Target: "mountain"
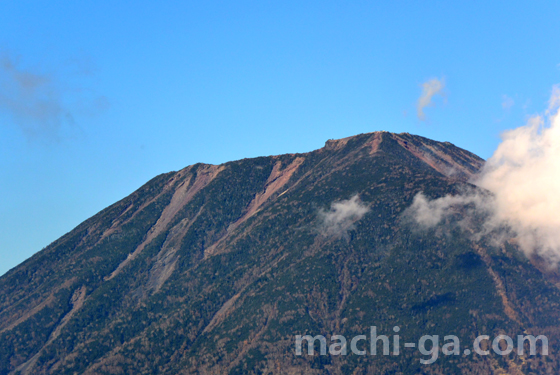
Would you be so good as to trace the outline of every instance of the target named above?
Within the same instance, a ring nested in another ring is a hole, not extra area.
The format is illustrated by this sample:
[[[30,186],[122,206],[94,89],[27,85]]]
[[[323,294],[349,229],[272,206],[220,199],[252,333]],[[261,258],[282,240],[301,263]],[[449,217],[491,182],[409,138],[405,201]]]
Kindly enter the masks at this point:
[[[419,192],[433,198],[460,192],[485,161],[447,142],[442,143],[405,133],[375,132],[327,142],[323,148],[312,152],[238,160],[220,165],[197,164],[155,177],[132,194],[100,212],[0,278],[0,374],[448,374],[558,374],[560,367],[557,353],[560,316],[560,293],[557,275],[524,256],[512,242],[500,246],[483,240],[475,241],[456,226],[443,224],[431,230],[419,230],[402,215]],[[370,333],[372,327],[393,341],[397,325],[401,343],[418,341],[422,335],[440,335],[440,348],[445,335],[456,335],[461,341],[461,355],[442,355],[432,364],[420,363],[431,356],[401,345],[400,355],[338,355],[296,355],[296,335],[324,335],[331,344],[333,334],[349,338]],[[515,337],[519,334],[547,335],[551,347],[549,355],[467,355],[462,352],[479,335],[497,336],[502,333]]]

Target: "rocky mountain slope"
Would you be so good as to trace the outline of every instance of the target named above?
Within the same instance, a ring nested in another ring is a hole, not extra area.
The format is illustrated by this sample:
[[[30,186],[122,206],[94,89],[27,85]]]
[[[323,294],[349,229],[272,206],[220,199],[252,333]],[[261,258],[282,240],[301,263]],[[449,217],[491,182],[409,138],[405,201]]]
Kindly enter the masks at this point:
[[[198,164],[155,177],[131,195],[95,215],[58,240],[0,278],[0,374],[382,374],[448,374],[559,373],[559,356],[555,353],[560,325],[560,290],[555,286],[555,274],[543,273],[511,244],[496,246],[483,240],[475,242],[456,228],[440,226],[427,232],[419,230],[402,216],[419,191],[432,198],[459,191],[484,163],[482,159],[460,148],[413,135],[378,132],[325,142],[325,147],[312,152],[240,160],[219,165]],[[366,333],[375,325],[380,333],[393,336],[392,327],[400,326],[401,342],[418,340],[422,335],[457,335],[465,344],[481,334],[544,334],[550,338],[550,356],[442,355],[431,365],[421,365],[418,351],[401,348],[401,355],[297,356],[294,335],[343,335],[348,338]]]

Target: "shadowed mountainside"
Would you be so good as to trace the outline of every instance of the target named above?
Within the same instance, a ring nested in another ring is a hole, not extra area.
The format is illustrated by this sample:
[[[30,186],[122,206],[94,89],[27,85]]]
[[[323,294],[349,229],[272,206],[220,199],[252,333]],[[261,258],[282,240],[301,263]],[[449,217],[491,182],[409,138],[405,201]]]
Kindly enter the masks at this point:
[[[481,334],[547,334],[552,348],[558,343],[560,292],[550,276],[542,273],[512,245],[496,247],[482,240],[475,243],[455,227],[443,225],[422,233],[401,216],[419,191],[433,198],[458,192],[480,168],[484,160],[454,145],[407,134],[377,132],[326,142],[325,147],[313,152],[238,160],[220,165],[197,164],[156,177],[132,194],[94,216],[0,278],[0,374],[268,374],[456,373],[471,374],[559,373],[559,358],[553,348],[550,356],[441,356],[433,365],[421,365],[419,352],[403,348],[400,356],[295,356],[295,334],[356,336],[369,333],[369,326],[376,326],[380,334],[393,335],[392,326],[400,326],[401,342],[416,341],[424,334],[457,335],[466,344]],[[324,215],[333,204],[357,195],[366,213],[344,219],[350,220],[340,233],[325,230]]]

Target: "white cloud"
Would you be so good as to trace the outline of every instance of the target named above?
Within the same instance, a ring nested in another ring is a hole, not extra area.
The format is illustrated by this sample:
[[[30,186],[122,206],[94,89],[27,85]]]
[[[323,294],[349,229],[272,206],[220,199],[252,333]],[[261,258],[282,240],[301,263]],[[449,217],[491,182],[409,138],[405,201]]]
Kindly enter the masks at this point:
[[[432,98],[436,95],[442,95],[442,91],[445,87],[445,83],[443,79],[432,78],[422,84],[422,92],[417,104],[417,115],[420,120],[425,122],[426,116],[423,110],[427,107],[432,105]]]
[[[522,250],[529,256],[536,254],[546,258],[553,264],[557,264],[560,260],[560,87],[555,85],[546,114],[532,117],[526,125],[506,132],[502,134],[502,141],[492,156],[486,163],[481,172],[472,182],[492,195],[483,195],[481,191],[464,193],[456,196],[448,196],[430,201],[422,195],[417,196],[407,214],[413,216],[422,227],[432,227],[454,213],[454,208],[472,206],[471,215],[483,213],[485,217],[483,228],[478,230],[477,234],[482,235],[493,233],[494,237],[505,227],[511,232]]]
[[[347,200],[344,200],[332,203],[330,208],[328,211],[322,210],[319,213],[321,220],[321,231],[324,235],[329,236],[342,237],[346,236],[348,231],[354,229],[354,223],[361,219],[370,209],[370,208],[362,202],[357,194]]]

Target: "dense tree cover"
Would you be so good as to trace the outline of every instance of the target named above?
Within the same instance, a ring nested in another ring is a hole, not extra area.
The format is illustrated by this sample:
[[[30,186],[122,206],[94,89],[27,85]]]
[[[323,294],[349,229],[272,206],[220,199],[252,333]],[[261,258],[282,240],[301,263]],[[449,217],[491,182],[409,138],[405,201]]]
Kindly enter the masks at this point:
[[[284,373],[495,373],[516,366],[525,373],[558,370],[558,356],[528,358],[491,356],[441,356],[432,366],[421,365],[419,352],[402,348],[400,356],[295,356],[295,334],[353,336],[367,333],[372,325],[390,337],[393,326],[400,326],[401,342],[415,342],[423,335],[455,335],[467,346],[479,335],[518,334],[525,332],[549,335],[552,347],[557,341],[560,295],[551,275],[543,274],[512,245],[497,248],[483,239],[476,243],[456,226],[446,223],[429,231],[419,231],[401,216],[418,192],[434,197],[457,192],[466,180],[444,175],[409,150],[409,146],[430,155],[436,148],[465,168],[478,169],[482,160],[452,145],[405,134],[376,133],[356,136],[310,153],[246,159],[228,163],[210,180],[208,165],[198,164],[181,171],[160,175],[131,195],[96,215],[0,279],[0,374],[7,374],[36,356],[30,373],[91,374],[212,373],[249,374]],[[328,210],[332,203],[357,195],[370,210],[342,236],[326,235],[321,229],[321,210]],[[284,184],[250,216],[246,215],[253,202],[274,183],[273,172],[286,170],[294,162],[299,163]],[[196,189],[209,179],[168,221],[164,216],[180,188]],[[83,302],[76,296],[83,286],[86,292]],[[506,312],[504,298],[516,315]],[[381,139],[373,150],[372,141]]]

